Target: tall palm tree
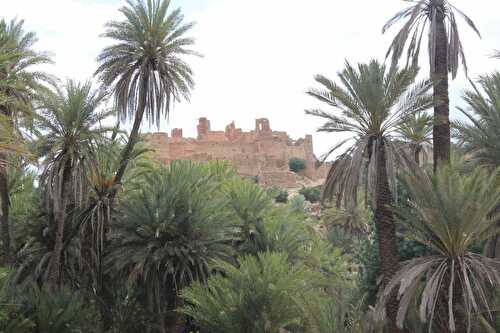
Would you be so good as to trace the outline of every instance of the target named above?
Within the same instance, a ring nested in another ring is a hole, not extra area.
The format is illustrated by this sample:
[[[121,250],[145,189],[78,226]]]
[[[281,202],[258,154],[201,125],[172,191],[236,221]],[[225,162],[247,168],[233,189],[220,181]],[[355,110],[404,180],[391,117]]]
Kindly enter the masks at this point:
[[[345,68],[339,75],[341,86],[320,75],[315,76],[322,89],[312,89],[307,93],[336,110],[337,114],[318,109],[305,111],[308,114],[326,119],[326,123],[318,131],[350,134],[349,138],[339,143],[330,150],[329,155],[350,142],[345,153],[339,157],[336,164],[329,172],[324,188],[324,198],[330,198],[337,195],[350,206],[356,201],[358,189],[362,175],[370,183],[368,187],[375,199],[375,210],[374,215],[378,239],[383,281],[387,284],[398,269],[398,252],[392,205],[391,181],[394,177],[394,169],[397,161],[402,162],[406,160],[399,145],[394,144],[393,138],[398,127],[414,113],[425,110],[431,106],[432,100],[427,92],[430,87],[427,81],[413,85],[418,70],[410,69],[399,70],[395,67],[388,69],[373,59],[369,64],[359,64],[356,68],[347,63]],[[393,300],[387,307],[390,332],[398,332],[396,325],[397,302]],[[364,176],[364,170],[369,170]]]
[[[427,153],[426,148],[430,147],[432,138],[432,117],[428,114],[424,112],[419,112],[408,118],[408,120],[400,125],[397,131],[403,141],[408,145],[411,152],[413,153],[415,162],[417,165],[421,165],[420,156],[426,157]]]
[[[153,171],[155,165],[153,161],[146,158],[145,154],[148,150],[139,145],[135,146],[130,158],[130,165],[124,176],[123,187],[114,182],[116,169],[119,162],[119,154],[124,140],[110,140],[98,141],[93,154],[93,159],[90,163],[87,178],[89,188],[88,201],[78,214],[77,227],[73,228],[73,233],[72,237],[80,235],[82,242],[79,255],[88,264],[90,276],[92,281],[91,290],[97,298],[101,316],[102,329],[105,333],[111,328],[113,317],[112,309],[115,305],[113,295],[114,288],[111,281],[112,276],[107,274],[104,260],[110,246],[108,237],[112,219],[117,215],[116,208],[111,201],[110,194],[119,186],[126,196],[129,191],[133,191],[142,185],[142,174]],[[117,128],[113,128],[112,136],[117,134]]]
[[[15,20],[8,22],[1,18],[0,23],[0,98],[0,115],[5,123],[4,129],[11,133],[6,133],[7,142],[3,141],[4,144],[11,145],[10,138],[18,136],[19,119],[31,112],[31,102],[47,90],[43,83],[54,83],[54,79],[45,73],[35,70],[36,66],[53,62],[46,54],[34,51],[33,47],[37,40],[36,35],[31,32],[25,32],[23,26],[24,22]],[[9,199],[7,185],[6,161],[8,156],[6,150],[2,149],[0,153],[0,221],[2,228],[2,239],[5,262],[11,262],[11,252],[9,218]]]
[[[481,76],[479,80],[479,85],[482,90],[474,86],[474,90],[465,92],[464,97],[466,108],[459,108],[469,121],[468,123],[462,122],[456,122],[457,136],[468,158],[479,165],[490,169],[494,169],[500,167],[500,73],[496,72],[489,75]],[[486,255],[493,258],[500,258],[500,237],[497,234],[487,241],[486,250]]]
[[[138,140],[140,127],[144,116],[152,124],[158,124],[162,115],[167,117],[174,102],[184,99],[188,100],[194,84],[192,76],[192,70],[183,58],[189,55],[198,55],[190,47],[194,45],[194,40],[184,35],[193,27],[193,23],[184,24],[180,9],[170,10],[170,0],[127,0],[127,6],[122,7],[120,11],[126,18],[122,21],[112,21],[106,24],[107,29],[103,36],[115,40],[115,44],[104,49],[96,59],[100,64],[96,72],[105,88],[110,88],[114,95],[115,104],[123,120],[134,119],[129,139],[121,154],[121,162],[116,173],[115,182],[120,183],[122,179],[134,146]],[[115,190],[112,195],[116,194]]]
[[[61,267],[61,255],[64,243],[64,232],[69,207],[82,207],[85,201],[87,181],[86,177],[94,156],[96,142],[102,139],[105,133],[112,129],[100,126],[102,121],[112,114],[110,110],[99,111],[106,98],[106,94],[98,90],[93,90],[90,82],[80,84],[69,80],[63,90],[58,89],[57,93],[48,95],[43,101],[41,113],[36,116],[35,120],[38,133],[37,144],[40,156],[43,160],[43,171],[41,177],[41,183],[44,189],[45,202],[49,211],[53,213],[55,225],[53,229],[55,233],[55,243],[49,269],[49,286],[54,289],[60,281]]]
[[[462,16],[468,25],[480,36],[479,32],[472,20],[461,11],[455,7],[447,0],[405,0],[413,4],[408,8],[402,10],[389,20],[383,28],[383,34],[396,23],[402,20],[407,20],[394,39],[388,51],[387,56],[392,55],[392,63],[397,64],[404,52],[405,47],[407,43],[407,65],[411,62],[413,66],[417,66],[424,32],[428,30],[429,34],[428,48],[431,77],[434,89],[434,125],[433,130],[434,170],[440,162],[449,163],[450,159],[450,148],[451,142],[449,112],[448,72],[452,74],[452,78],[456,78],[460,59],[467,74],[467,67],[463,47],[458,30],[456,15]]]
[[[401,212],[410,237],[433,250],[431,255],[412,259],[404,264],[386,287],[379,301],[380,310],[395,290],[399,290],[400,306],[398,312],[398,326],[402,327],[410,305],[415,301],[420,302],[420,316],[423,321],[428,321],[430,326],[440,332],[469,332],[472,316],[491,316],[488,304],[492,289],[500,287],[500,263],[496,261],[470,251],[471,246],[479,243],[492,234],[499,232],[496,224],[500,211],[495,214],[490,213],[500,202],[499,172],[477,168],[469,175],[461,175],[459,171],[448,166],[439,169],[436,174],[419,171],[404,177],[404,182],[411,198],[412,208]]]
[[[209,263],[214,259],[229,260],[232,254],[230,233],[233,227],[227,223],[228,219],[224,207],[225,202],[222,196],[217,196],[221,184],[214,180],[215,176],[199,165],[186,161],[173,163],[168,167],[161,167],[146,176],[142,186],[125,197],[121,206],[119,219],[113,229],[111,239],[114,245],[111,253],[107,259],[111,268],[125,275],[128,281],[145,291],[146,298],[145,302],[149,310],[157,315],[160,332],[179,332],[182,321],[174,310],[181,304],[177,294],[181,289],[193,281],[205,281],[210,273]],[[211,200],[207,200],[206,193],[211,193]]]

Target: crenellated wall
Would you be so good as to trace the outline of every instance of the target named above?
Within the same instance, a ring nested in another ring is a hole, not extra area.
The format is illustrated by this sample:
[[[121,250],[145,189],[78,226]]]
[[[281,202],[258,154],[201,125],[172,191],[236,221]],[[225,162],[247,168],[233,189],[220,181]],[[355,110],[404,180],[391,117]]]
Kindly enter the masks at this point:
[[[240,175],[252,177],[257,176],[260,183],[266,186],[296,187],[299,177],[294,173],[289,171],[288,161],[292,158],[301,158],[307,163],[302,175],[313,181],[325,178],[328,170],[328,165],[317,166],[317,159],[313,152],[312,136],[308,135],[304,138],[295,141],[290,138],[286,132],[272,131],[268,119],[264,118],[255,120],[255,129],[249,132],[245,132],[235,126],[234,122],[227,125],[224,131],[211,131],[210,122],[207,118],[200,118],[197,127],[197,138],[183,138],[182,129],[173,129],[170,137],[165,133],[155,133],[147,134],[146,139],[154,150],[157,157],[161,162],[167,164],[174,160],[191,160],[198,161],[225,160],[230,162]]]

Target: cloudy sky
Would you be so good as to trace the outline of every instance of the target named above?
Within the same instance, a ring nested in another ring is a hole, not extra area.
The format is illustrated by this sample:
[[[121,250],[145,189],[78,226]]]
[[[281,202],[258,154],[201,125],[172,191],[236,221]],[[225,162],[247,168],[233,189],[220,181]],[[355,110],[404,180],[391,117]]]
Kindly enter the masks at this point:
[[[321,122],[304,115],[304,109],[318,105],[303,92],[314,85],[313,76],[319,72],[335,79],[336,73],[341,70],[346,59],[352,62],[365,62],[372,58],[383,60],[390,41],[396,30],[391,30],[387,36],[381,35],[381,28],[386,20],[407,4],[400,0],[251,0],[172,0],[173,7],[181,7],[187,21],[197,21],[192,33],[197,41],[196,49],[205,56],[200,59],[196,58],[189,60],[195,72],[196,87],[189,102],[176,105],[169,122],[161,125],[161,131],[169,131],[174,127],[181,127],[187,135],[194,136],[197,118],[205,116],[211,120],[212,129],[221,129],[233,120],[246,131],[253,128],[255,118],[268,117],[274,130],[285,130],[294,138],[313,133],[316,154],[320,155],[338,140],[335,136],[314,133]],[[121,18],[117,9],[126,3],[120,0],[0,0],[0,14],[8,19],[15,17],[24,19],[27,29],[36,32],[39,38],[38,49],[52,52],[56,63],[49,69],[61,78],[74,78],[82,81],[90,78],[96,67],[95,59],[99,51],[110,42],[100,37],[105,21]],[[466,12],[476,23],[482,34],[482,40],[474,35],[461,20],[460,29],[467,55],[471,78],[500,68],[500,61],[489,58],[494,49],[500,49],[500,28],[498,21],[500,2],[493,0],[453,0],[454,5]],[[459,105],[461,92],[467,87],[467,82],[462,75],[451,83],[452,105]]]

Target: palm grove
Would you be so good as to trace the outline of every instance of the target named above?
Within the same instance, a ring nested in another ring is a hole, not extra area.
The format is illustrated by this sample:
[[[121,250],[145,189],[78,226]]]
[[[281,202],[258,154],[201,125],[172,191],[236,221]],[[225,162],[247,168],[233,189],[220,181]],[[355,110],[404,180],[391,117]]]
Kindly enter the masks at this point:
[[[0,221],[1,225],[0,308],[0,332],[246,332],[251,333],[308,332],[497,332],[500,328],[497,311],[500,301],[494,289],[500,285],[500,244],[497,221],[500,217],[500,73],[484,74],[463,94],[462,122],[451,123],[449,116],[448,78],[457,76],[460,62],[467,74],[465,55],[458,31],[459,17],[479,35],[472,20],[446,0],[413,1],[387,22],[384,32],[399,22],[403,25],[390,44],[385,63],[375,60],[357,65],[348,61],[335,79],[316,75],[316,85],[307,93],[325,107],[305,110],[308,114],[325,120],[319,131],[342,133],[346,139],[334,145],[326,156],[336,155],[323,189],[321,218],[311,219],[305,196],[285,197],[239,176],[224,162],[197,163],[178,160],[165,167],[156,162],[140,134],[140,124],[158,125],[176,102],[188,101],[194,85],[189,59],[200,56],[189,33],[193,26],[166,0],[129,0],[120,10],[121,20],[107,22],[103,35],[110,43],[97,58],[98,66],[90,82],[62,81],[41,69],[53,63],[48,54],[36,51],[36,34],[25,31],[22,20],[0,20]],[[427,79],[418,69],[425,34],[430,72]],[[122,130],[125,122],[132,122],[130,134]],[[317,225],[326,226],[326,232],[318,233]]]

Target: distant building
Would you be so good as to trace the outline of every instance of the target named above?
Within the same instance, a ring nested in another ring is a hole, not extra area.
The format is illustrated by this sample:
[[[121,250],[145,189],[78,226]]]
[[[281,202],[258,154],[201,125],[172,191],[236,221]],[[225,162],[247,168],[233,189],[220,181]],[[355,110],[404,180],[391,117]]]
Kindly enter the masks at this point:
[[[166,133],[155,133],[147,134],[146,139],[149,144],[154,150],[157,157],[160,162],[167,164],[174,160],[187,160],[200,161],[223,160],[228,161],[237,171],[241,176],[254,177],[264,186],[277,186],[291,188],[296,187],[304,181],[317,181],[325,178],[328,171],[329,165],[319,163],[313,152],[312,136],[308,135],[296,141],[291,139],[286,132],[272,131],[268,119],[263,118],[255,120],[255,129],[249,132],[245,132],[235,126],[234,121],[225,127],[225,131],[211,131],[210,122],[207,118],[200,118],[197,128],[197,138],[187,138],[183,137],[182,129],[175,128],[171,132],[171,137]],[[304,159],[306,167],[299,175],[289,171],[289,161],[292,158]]]

